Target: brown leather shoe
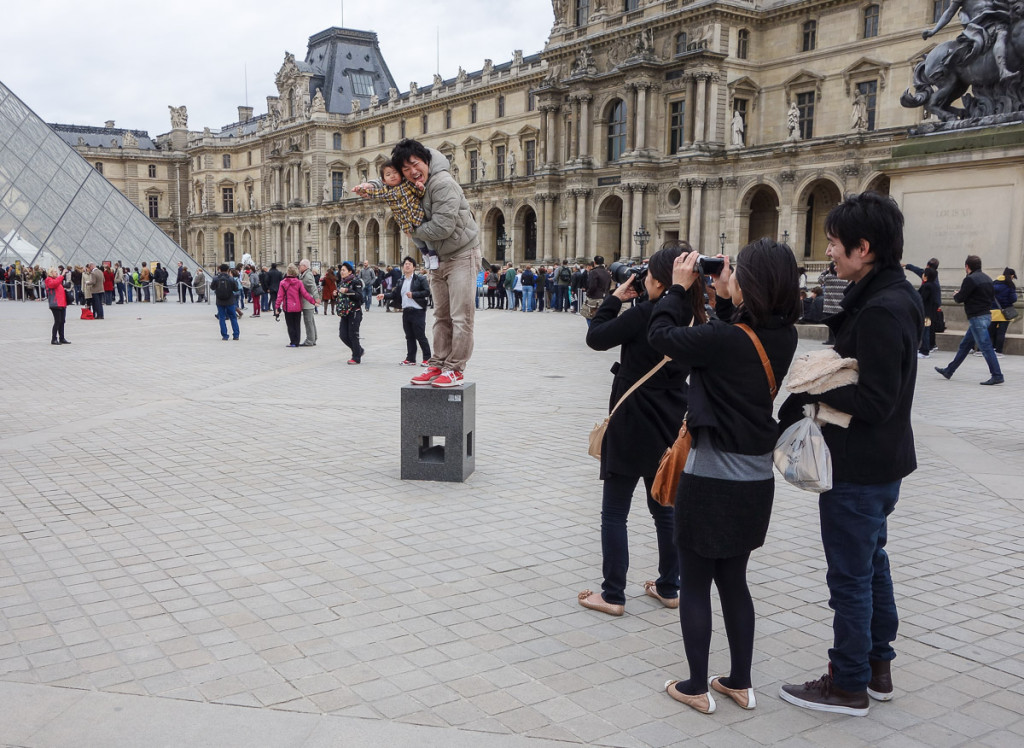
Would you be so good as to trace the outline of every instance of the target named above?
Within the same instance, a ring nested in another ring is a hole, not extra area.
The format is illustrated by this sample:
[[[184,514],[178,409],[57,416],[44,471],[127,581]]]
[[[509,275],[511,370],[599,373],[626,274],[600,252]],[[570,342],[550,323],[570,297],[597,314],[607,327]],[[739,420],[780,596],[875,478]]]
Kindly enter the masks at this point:
[[[588,589],[578,593],[578,600],[581,606],[614,616],[622,616],[624,613],[624,605],[613,604],[606,602],[601,594]]]
[[[815,681],[810,681],[800,685],[783,685],[780,689],[779,695],[784,700],[797,706],[808,709],[857,716],[864,716],[868,714],[870,702],[867,692],[849,692],[835,687],[831,671]]]
[[[872,677],[867,686],[867,692],[870,697],[878,701],[888,701],[892,699],[894,695],[894,691],[891,679],[891,661],[887,660],[871,660],[869,663],[871,667]]]
[[[721,682],[721,676],[713,676],[709,681],[710,689],[728,696],[735,702],[744,709],[751,710],[756,707],[756,701],[753,688],[739,689],[734,689],[724,686]]]
[[[675,680],[670,680],[665,682],[665,690],[673,699],[682,703],[704,714],[712,714],[716,709],[716,703],[710,692],[694,695],[685,694],[679,691],[675,686],[679,681]]]

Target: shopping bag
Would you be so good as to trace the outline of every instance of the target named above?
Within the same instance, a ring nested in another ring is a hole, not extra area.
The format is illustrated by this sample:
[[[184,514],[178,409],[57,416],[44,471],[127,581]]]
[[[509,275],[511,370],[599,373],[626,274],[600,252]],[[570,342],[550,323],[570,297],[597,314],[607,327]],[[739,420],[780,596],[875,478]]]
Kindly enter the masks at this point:
[[[783,432],[776,445],[773,456],[775,466],[787,482],[803,490],[818,493],[822,493],[832,488],[832,473],[831,456],[821,431],[814,419],[816,405],[804,406],[805,417],[794,423]]]

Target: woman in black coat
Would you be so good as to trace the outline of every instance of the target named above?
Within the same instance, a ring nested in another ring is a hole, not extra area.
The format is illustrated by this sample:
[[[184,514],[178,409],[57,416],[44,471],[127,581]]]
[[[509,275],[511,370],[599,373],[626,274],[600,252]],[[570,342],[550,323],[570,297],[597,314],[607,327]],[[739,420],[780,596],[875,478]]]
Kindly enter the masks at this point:
[[[930,267],[925,269],[922,277],[923,281],[919,289],[919,293],[924,307],[924,313],[925,325],[923,329],[922,338],[918,358],[929,358],[931,350],[935,347],[935,336],[934,325],[941,302],[941,289],[937,280],[937,271]]]
[[[635,487],[642,477],[645,485],[648,509],[654,519],[659,551],[659,578],[645,583],[645,592],[672,609],[678,606],[678,557],[672,540],[673,508],[660,505],[651,498],[651,488],[662,453],[676,438],[686,410],[686,366],[671,360],[626,399],[610,420],[602,443],[600,477],[604,481],[601,520],[601,533],[604,579],[601,593],[585,590],[578,595],[580,605],[612,615],[623,615],[628,564],[627,519]],[[672,263],[685,249],[676,243],[658,251],[650,259],[649,270],[643,282],[648,298],[621,314],[623,304],[638,297],[638,285],[635,276],[607,296],[591,321],[586,341],[593,350],[608,350],[621,346],[620,360],[612,368],[614,378],[609,405],[610,412],[624,393],[664,358],[647,343],[647,327],[656,302],[671,283]],[[692,306],[703,315],[702,295],[694,292]]]
[[[700,276],[693,253],[676,259],[671,286],[653,311],[648,339],[654,349],[690,367],[688,426],[694,441],[678,487],[675,508],[675,537],[680,559],[680,619],[690,676],[686,681],[669,681],[664,686],[671,697],[705,714],[716,710],[710,689],[734,699],[742,708],[754,709],[755,703],[750,674],[754,636],[754,608],[746,581],[746,568],[750,552],[764,543],[774,495],[773,454],[779,427],[773,416],[773,394],[764,365],[752,340],[736,323],[748,324],[764,348],[777,384],[785,378],[798,342],[794,325],[800,314],[797,266],[790,248],[764,238],[741,249],[733,272],[727,260],[716,284],[718,321],[688,328],[692,315],[689,290]],[[710,588],[713,580],[718,590],[730,649],[731,669],[728,677],[707,678],[712,618]]]

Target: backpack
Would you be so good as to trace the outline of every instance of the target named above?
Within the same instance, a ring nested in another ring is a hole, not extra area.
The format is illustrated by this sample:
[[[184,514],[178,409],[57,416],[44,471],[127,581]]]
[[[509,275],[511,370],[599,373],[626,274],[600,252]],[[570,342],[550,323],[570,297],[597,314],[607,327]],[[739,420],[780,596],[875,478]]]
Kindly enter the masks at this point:
[[[571,280],[572,275],[571,271],[568,266],[562,266],[559,271],[558,280],[564,284],[568,284]]]
[[[230,276],[224,275],[220,275],[216,282],[215,295],[218,305],[228,305],[233,302],[236,289],[234,281]]]

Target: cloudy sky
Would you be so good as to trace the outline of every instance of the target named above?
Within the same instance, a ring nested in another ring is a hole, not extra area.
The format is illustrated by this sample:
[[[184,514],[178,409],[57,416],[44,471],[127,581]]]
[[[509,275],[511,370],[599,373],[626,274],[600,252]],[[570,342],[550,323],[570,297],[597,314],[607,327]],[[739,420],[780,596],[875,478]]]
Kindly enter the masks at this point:
[[[216,128],[237,120],[237,106],[245,104],[247,76],[249,102],[257,114],[266,112],[265,96],[277,94],[273,81],[287,50],[303,60],[309,36],[335,25],[345,27],[376,32],[387,64],[401,91],[413,80],[428,86],[436,69],[445,78],[455,77],[460,65],[468,71],[480,70],[486,57],[498,64],[511,59],[514,48],[527,55],[542,51],[553,22],[551,0],[363,0],[292,0],[247,0],[217,3],[206,0],[181,0],[166,4],[147,4],[122,0],[21,0],[15,13],[5,13],[0,26],[0,79],[47,122],[99,126],[112,118],[118,127],[146,130],[153,136],[170,130],[168,105],[187,105],[190,129]]]

